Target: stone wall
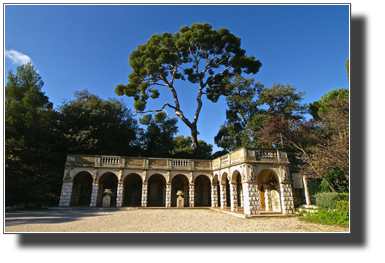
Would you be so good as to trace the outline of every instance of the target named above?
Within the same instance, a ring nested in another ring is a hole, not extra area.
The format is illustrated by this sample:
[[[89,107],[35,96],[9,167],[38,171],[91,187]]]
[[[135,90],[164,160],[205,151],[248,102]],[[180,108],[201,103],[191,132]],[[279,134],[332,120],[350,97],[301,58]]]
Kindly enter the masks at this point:
[[[259,214],[261,209],[258,185],[258,175],[264,169],[268,169],[274,172],[281,178],[279,188],[277,183],[282,213],[289,214],[294,213],[294,202],[292,185],[284,180],[279,167],[285,166],[277,163],[278,157],[283,159],[287,156],[276,150],[257,150],[253,148],[243,148],[237,151],[230,153],[213,160],[193,160],[158,158],[145,158],[110,156],[93,156],[69,155],[66,162],[62,193],[59,206],[65,206],[76,205],[78,201],[80,188],[73,184],[73,179],[78,173],[87,172],[92,176],[92,184],[89,188],[90,195],[90,207],[101,206],[103,194],[103,184],[98,181],[105,173],[114,173],[118,179],[116,194],[116,207],[121,207],[124,203],[125,178],[132,174],[136,174],[142,178],[141,201],[141,206],[146,207],[150,199],[148,181],[152,175],[159,175],[165,183],[159,191],[162,197],[158,205],[171,207],[171,186],[172,180],[175,176],[182,175],[187,178],[188,183],[184,183],[184,193],[185,207],[192,207],[199,205],[217,207],[224,209],[231,208],[232,211],[237,211],[239,206],[244,208],[245,214]],[[196,179],[202,175],[206,176],[205,182],[196,189]],[[268,207],[272,205],[270,193],[264,192],[267,199]],[[227,183],[216,181],[226,176]],[[195,189],[197,195],[195,201],[194,195]],[[269,160],[263,163],[262,159]]]

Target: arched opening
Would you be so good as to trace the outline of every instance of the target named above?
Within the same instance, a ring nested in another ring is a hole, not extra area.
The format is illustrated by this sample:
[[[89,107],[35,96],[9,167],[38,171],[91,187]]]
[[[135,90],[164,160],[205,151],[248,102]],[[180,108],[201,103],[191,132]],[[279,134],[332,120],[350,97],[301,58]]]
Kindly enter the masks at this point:
[[[277,174],[273,171],[269,169],[264,169],[259,173],[258,178],[258,189],[260,193],[260,197],[261,209],[263,211],[270,211],[281,212],[280,190],[279,183],[279,178]]]
[[[116,207],[117,188],[118,184],[118,179],[116,175],[113,173],[109,172],[102,175],[99,180],[99,186],[97,202],[97,206],[101,206],[102,204],[105,189],[110,189],[112,193],[110,194],[111,200],[110,206],[112,207]]]
[[[124,206],[137,207],[141,207],[142,189],[142,178],[137,174],[131,174],[126,177],[124,181],[123,207]]]
[[[203,175],[199,175],[195,180],[194,193],[194,206],[211,206],[211,192],[210,181],[208,177]]]
[[[150,177],[148,181],[148,195],[147,206],[153,206],[151,207],[161,206],[165,206],[165,198],[166,186],[166,182],[163,176],[156,174]]]
[[[237,203],[238,207],[243,207],[243,194],[242,181],[240,173],[237,171],[235,171],[233,175],[232,183],[236,183],[237,199]]]
[[[189,182],[186,176],[182,175],[177,175],[172,178],[171,192],[171,206],[176,208],[177,204],[177,193],[178,191],[182,191],[184,195],[183,194],[184,202],[184,207],[189,207]]]
[[[93,179],[91,175],[87,172],[80,172],[74,177],[73,184],[71,199],[71,206],[90,206],[92,189],[92,185]]]
[[[221,185],[225,186],[226,192],[226,206],[229,207],[230,207],[230,188],[229,181],[227,177],[227,173],[224,173],[222,176]],[[222,195],[224,193],[220,193],[222,197]],[[222,204],[221,205],[222,207]]]

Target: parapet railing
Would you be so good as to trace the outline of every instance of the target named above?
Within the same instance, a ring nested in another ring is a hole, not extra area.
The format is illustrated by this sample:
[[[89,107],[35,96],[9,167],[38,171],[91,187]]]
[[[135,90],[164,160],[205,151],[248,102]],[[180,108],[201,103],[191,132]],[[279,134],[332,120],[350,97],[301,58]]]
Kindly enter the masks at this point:
[[[246,162],[267,163],[289,163],[286,152],[273,148],[259,148],[245,147],[224,155],[213,160],[181,159],[165,158],[133,157],[97,155],[68,155],[66,163],[67,166],[100,167],[110,167],[124,169],[124,168],[141,169],[163,169],[172,170],[172,169],[193,171],[194,170],[202,170],[209,171],[213,169],[219,169]]]
[[[66,163],[67,166],[98,167],[130,168],[137,168],[148,169],[155,168],[173,170],[171,169],[186,170],[211,170],[211,160],[178,159],[166,158],[158,158],[136,157],[112,156],[79,155],[68,155]]]

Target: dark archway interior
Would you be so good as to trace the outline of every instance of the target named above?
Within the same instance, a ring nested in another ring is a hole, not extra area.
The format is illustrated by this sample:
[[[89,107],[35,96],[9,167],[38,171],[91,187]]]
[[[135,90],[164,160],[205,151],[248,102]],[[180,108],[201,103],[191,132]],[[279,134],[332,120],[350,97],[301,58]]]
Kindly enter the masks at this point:
[[[159,175],[152,175],[148,181],[148,193],[147,206],[165,206],[165,193],[166,187],[164,178],[163,178]]]
[[[111,198],[111,207],[116,207],[117,188],[118,184],[118,180],[115,174],[111,173],[107,173],[102,176],[99,181],[99,204],[101,207],[102,201],[103,196],[104,198],[104,193],[105,189],[111,189],[112,192],[110,196]]]
[[[124,181],[124,191],[123,202],[123,206],[139,207],[141,206],[142,190],[142,178],[138,175],[137,174],[133,174],[126,177]]]
[[[195,180],[194,199],[194,206],[211,206],[211,188],[210,181],[206,176],[200,175]]]
[[[178,195],[177,197],[177,192],[180,191],[181,191],[185,194],[182,196],[184,199],[184,206],[187,207],[189,206],[189,183],[187,178],[183,175],[177,175],[172,179],[171,194],[171,205],[172,207],[176,207],[177,202],[176,202]]]
[[[72,195],[71,200],[71,205],[85,206],[89,206],[91,201],[92,185],[93,179],[91,175],[89,173],[85,172],[81,172],[75,176],[73,183]]]

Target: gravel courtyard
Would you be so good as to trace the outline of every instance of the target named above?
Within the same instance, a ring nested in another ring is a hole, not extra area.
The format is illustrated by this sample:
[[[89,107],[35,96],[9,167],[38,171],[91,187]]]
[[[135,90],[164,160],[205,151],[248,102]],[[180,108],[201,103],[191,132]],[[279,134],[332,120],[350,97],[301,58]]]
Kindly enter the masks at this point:
[[[248,219],[239,218],[234,216],[206,209],[131,209],[121,210],[117,209],[105,210],[75,210],[51,210],[29,211],[14,211],[5,213],[5,233],[28,232],[349,232],[348,228],[337,227],[305,222],[299,220],[295,217],[264,217]]]

